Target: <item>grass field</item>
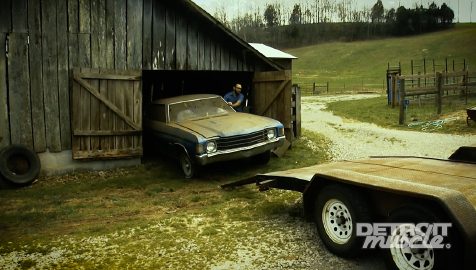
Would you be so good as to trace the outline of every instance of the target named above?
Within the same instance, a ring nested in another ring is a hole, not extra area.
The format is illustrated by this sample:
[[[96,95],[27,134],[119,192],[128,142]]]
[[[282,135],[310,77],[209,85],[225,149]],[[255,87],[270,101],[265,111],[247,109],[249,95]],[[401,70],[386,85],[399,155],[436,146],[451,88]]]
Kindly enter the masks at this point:
[[[392,67],[400,62],[402,67],[402,74],[411,74],[410,65],[412,59],[421,65],[423,57],[427,59],[427,70],[432,71],[432,59],[434,59],[437,65],[443,65],[447,57],[451,69],[455,59],[455,69],[462,70],[464,58],[470,70],[475,70],[471,68],[476,64],[476,24],[458,24],[454,29],[417,36],[358,42],[336,42],[286,50],[289,53],[299,58],[293,61],[293,82],[307,89],[314,82],[321,85],[329,81],[331,92],[337,88],[341,91],[344,84],[348,90],[360,91],[373,90],[382,91],[385,85],[385,79],[388,62]],[[438,66],[436,71],[443,70],[445,66]]]
[[[276,251],[265,253],[254,259],[255,254],[244,254],[244,258],[253,257],[256,264],[263,263],[284,252],[279,246],[296,241],[291,234],[279,233],[285,229],[282,220],[294,207],[301,194],[296,192],[277,190],[261,193],[253,186],[224,192],[219,185],[260,173],[312,165],[328,161],[327,142],[322,136],[303,130],[303,135],[282,158],[272,158],[268,166],[258,166],[247,160],[242,160],[206,167],[199,179],[184,180],[175,161],[164,160],[150,161],[138,167],[108,171],[76,173],[53,177],[43,177],[31,186],[16,190],[0,190],[0,269],[209,269],[211,265],[231,261],[238,261],[242,259],[236,249],[244,250],[250,246],[256,245],[258,250],[264,244],[276,247]]]

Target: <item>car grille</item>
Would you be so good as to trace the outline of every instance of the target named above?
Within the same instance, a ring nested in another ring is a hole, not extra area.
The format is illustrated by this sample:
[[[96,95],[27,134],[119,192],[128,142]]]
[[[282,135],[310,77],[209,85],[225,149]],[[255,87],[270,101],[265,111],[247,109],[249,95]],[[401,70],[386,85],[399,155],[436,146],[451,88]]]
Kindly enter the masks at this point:
[[[234,149],[237,148],[251,146],[260,143],[265,142],[267,139],[267,133],[266,129],[261,131],[252,133],[244,135],[240,135],[227,137],[225,138],[221,138],[217,140],[217,151],[224,150]]]

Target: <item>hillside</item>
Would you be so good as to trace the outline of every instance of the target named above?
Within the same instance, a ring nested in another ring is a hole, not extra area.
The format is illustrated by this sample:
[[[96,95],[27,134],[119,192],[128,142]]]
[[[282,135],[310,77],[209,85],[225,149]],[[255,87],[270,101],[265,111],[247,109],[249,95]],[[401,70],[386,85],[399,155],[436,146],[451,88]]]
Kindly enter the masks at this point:
[[[293,82],[308,88],[314,82],[321,84],[330,83],[330,88],[341,88],[346,84],[346,89],[355,88],[364,90],[371,89],[382,89],[385,81],[385,76],[388,63],[392,66],[401,63],[403,74],[411,74],[410,66],[411,60],[423,70],[423,58],[427,59],[426,63],[427,71],[432,72],[434,58],[437,70],[445,70],[445,58],[448,58],[448,69],[452,69],[454,60],[456,70],[462,70],[464,58],[470,70],[474,70],[476,63],[476,24],[459,24],[454,29],[417,36],[358,42],[337,42],[321,44],[305,47],[285,50],[289,53],[299,58],[293,62]],[[417,66],[414,73],[418,72]]]

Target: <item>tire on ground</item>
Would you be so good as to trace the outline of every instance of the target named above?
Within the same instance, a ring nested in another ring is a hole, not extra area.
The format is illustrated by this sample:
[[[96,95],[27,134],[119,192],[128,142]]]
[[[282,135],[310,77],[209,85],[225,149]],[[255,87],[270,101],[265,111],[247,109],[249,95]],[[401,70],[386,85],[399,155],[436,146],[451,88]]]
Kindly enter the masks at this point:
[[[372,216],[369,204],[364,195],[359,191],[343,185],[336,184],[332,184],[322,188],[318,193],[315,201],[314,218],[317,225],[318,232],[326,247],[332,252],[337,255],[345,257],[353,257],[362,253],[362,248],[364,237],[356,237],[356,224],[363,222],[371,222]]]
[[[0,173],[3,178],[7,181],[11,183],[16,186],[26,186],[31,184],[36,178],[39,175],[41,167],[40,161],[38,155],[33,151],[26,147],[22,145],[10,145],[3,149],[0,153]]]
[[[194,162],[185,151],[181,151],[179,155],[179,161],[181,169],[186,179],[190,179],[196,176],[198,171],[198,165],[194,163]]]

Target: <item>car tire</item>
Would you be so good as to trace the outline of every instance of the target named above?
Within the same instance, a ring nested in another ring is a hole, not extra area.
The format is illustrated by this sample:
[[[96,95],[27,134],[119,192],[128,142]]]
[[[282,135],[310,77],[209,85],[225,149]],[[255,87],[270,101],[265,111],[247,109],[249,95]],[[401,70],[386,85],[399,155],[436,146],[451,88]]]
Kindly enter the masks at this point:
[[[254,155],[254,160],[257,164],[262,165],[263,165],[267,164],[270,160],[271,156],[271,152],[270,151],[266,151],[266,152],[259,154],[255,156]]]
[[[421,270],[446,269],[460,269],[462,260],[462,253],[461,246],[454,227],[448,230],[448,235],[443,242],[444,245],[451,245],[440,248],[433,248],[429,246],[426,248],[412,248],[405,246],[405,240],[411,239],[418,235],[425,237],[425,232],[418,229],[412,230],[402,230],[400,225],[392,233],[391,244],[394,243],[388,250],[384,250],[386,263],[388,269],[417,269]],[[393,211],[388,218],[388,222],[393,223],[430,223],[441,222],[441,218],[428,208],[420,205],[412,205],[399,208]],[[433,238],[430,235],[429,242]]]
[[[196,176],[197,170],[197,166],[191,159],[188,154],[182,151],[180,154],[179,159],[180,166],[184,175],[184,176],[186,179],[190,179]]]
[[[10,145],[3,149],[0,153],[0,173],[4,179],[16,186],[25,186],[29,185],[36,179],[40,172],[41,168],[41,164],[38,155],[33,151],[26,147],[22,145]]]
[[[329,185],[323,187],[317,194],[314,211],[314,218],[317,225],[318,232],[325,245],[330,251],[339,256],[346,257],[353,257],[361,254],[364,237],[356,237],[356,224],[362,222],[370,222],[372,217],[369,205],[363,194],[349,187],[341,185]]]

